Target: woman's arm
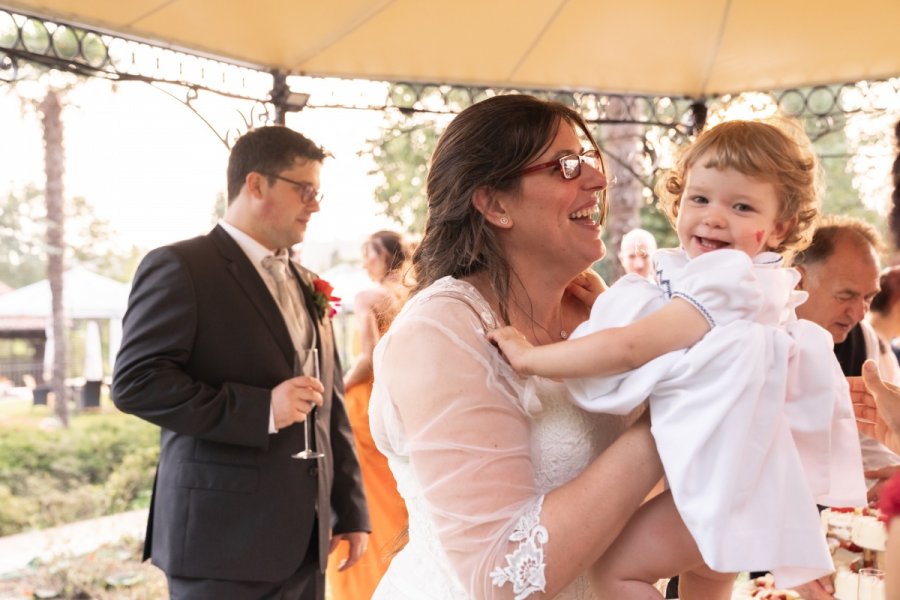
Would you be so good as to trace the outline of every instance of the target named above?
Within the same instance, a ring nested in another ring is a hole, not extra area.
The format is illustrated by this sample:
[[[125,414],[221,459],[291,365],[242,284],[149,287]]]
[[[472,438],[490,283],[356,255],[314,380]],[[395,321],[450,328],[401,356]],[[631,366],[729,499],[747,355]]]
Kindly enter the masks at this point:
[[[379,289],[362,291],[356,296],[354,304],[354,311],[360,339],[360,353],[344,376],[344,390],[348,389],[352,386],[367,381],[372,375],[372,353],[378,341],[380,336],[377,324],[376,314],[377,306],[385,300],[385,294]]]
[[[604,329],[576,339],[540,346],[532,346],[515,328],[507,327],[490,332],[487,337],[497,344],[515,370],[521,374],[533,374],[554,378],[567,378],[612,375],[634,369],[657,357],[672,351],[689,347],[701,339],[710,329],[709,322],[694,305],[676,296],[659,310],[627,326]]]
[[[546,495],[541,521],[551,533],[547,553],[547,575],[548,585],[547,594],[540,598],[551,598],[570,581],[587,570],[607,550],[664,472],[650,431],[649,412],[623,434],[576,478]]]

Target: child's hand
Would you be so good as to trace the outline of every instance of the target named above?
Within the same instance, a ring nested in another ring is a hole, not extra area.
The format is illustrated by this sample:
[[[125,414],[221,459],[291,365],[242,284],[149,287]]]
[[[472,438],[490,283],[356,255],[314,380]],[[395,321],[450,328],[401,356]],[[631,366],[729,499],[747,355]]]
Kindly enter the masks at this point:
[[[588,269],[575,277],[567,286],[566,291],[572,295],[590,309],[600,294],[608,289],[608,287],[601,277],[593,269]]]
[[[528,355],[533,347],[518,330],[511,326],[507,326],[490,331],[487,335],[488,339],[498,347],[506,358],[515,371],[521,375],[527,375],[532,374],[526,365]]]

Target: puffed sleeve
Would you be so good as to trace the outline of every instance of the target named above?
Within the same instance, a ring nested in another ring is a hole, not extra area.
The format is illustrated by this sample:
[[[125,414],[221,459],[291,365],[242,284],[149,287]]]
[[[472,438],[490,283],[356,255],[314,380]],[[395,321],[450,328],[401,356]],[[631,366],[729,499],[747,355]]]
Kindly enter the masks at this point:
[[[522,598],[543,587],[544,568],[542,548],[549,535],[539,522],[542,498],[537,489],[530,448],[530,417],[521,399],[522,385],[487,339],[478,313],[463,301],[446,297],[433,297],[395,321],[375,352],[377,404],[373,404],[374,421],[391,421],[391,426],[379,425],[392,451],[407,456],[444,552],[470,597],[479,599]],[[511,577],[510,558],[525,552],[536,567]],[[380,417],[390,410],[390,419]]]
[[[655,257],[659,263],[661,275],[660,285],[673,297],[679,297],[691,303],[707,320],[711,327],[727,324],[739,319],[753,320],[764,299],[750,257],[742,251],[723,249],[701,255],[687,262],[677,276],[669,278],[665,253]]]
[[[574,402],[585,410],[598,413],[626,415],[644,402],[657,384],[677,361],[683,352],[679,351],[663,355],[634,370],[614,375],[572,378],[565,381]],[[650,314],[665,305],[666,299],[659,287],[636,275],[626,275],[597,298],[592,308],[590,318],[576,328],[571,337],[575,339],[607,328],[624,326]]]

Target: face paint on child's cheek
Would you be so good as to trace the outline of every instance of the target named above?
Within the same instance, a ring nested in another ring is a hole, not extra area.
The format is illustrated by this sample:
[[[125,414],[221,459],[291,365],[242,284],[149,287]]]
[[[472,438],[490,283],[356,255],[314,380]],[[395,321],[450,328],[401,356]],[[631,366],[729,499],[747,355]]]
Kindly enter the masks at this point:
[[[764,235],[764,230],[758,230],[755,235],[757,244],[761,243],[762,240]]]

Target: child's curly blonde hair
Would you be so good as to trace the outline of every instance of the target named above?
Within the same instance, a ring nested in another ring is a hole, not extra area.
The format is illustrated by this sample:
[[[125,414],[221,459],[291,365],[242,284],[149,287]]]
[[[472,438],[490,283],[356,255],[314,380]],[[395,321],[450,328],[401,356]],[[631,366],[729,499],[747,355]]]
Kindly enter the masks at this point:
[[[781,205],[777,221],[790,223],[785,238],[774,251],[786,255],[794,254],[809,245],[820,211],[821,173],[809,140],[798,124],[785,120],[772,121],[731,121],[722,123],[700,134],[695,142],[681,152],[675,165],[658,180],[656,191],[660,199],[659,205],[673,226],[676,221],[688,170],[702,158],[704,167],[720,169],[732,168],[749,177],[774,184]]]

